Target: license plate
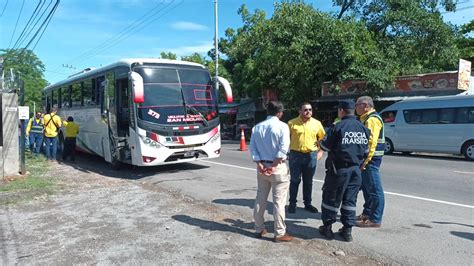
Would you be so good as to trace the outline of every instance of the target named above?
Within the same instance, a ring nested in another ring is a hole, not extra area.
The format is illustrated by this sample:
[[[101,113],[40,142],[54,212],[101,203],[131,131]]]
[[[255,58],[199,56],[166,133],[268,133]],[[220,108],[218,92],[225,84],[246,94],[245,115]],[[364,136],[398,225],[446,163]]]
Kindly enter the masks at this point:
[[[193,151],[187,151],[184,153],[184,157],[193,157],[195,154],[195,152]]]

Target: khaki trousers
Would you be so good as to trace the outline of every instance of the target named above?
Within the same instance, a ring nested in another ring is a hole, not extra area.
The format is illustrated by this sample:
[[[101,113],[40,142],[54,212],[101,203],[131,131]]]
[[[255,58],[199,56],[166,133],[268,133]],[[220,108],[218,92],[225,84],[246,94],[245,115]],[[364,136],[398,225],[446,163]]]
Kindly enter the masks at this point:
[[[277,166],[273,174],[269,176],[262,175],[257,173],[257,194],[253,213],[255,225],[255,229],[257,233],[261,232],[265,227],[264,222],[264,214],[266,209],[269,192],[272,190],[273,200],[273,205],[274,227],[275,237],[280,237],[284,235],[286,231],[285,218],[285,208],[290,181],[289,170],[285,162]],[[265,165],[268,167],[271,165]]]

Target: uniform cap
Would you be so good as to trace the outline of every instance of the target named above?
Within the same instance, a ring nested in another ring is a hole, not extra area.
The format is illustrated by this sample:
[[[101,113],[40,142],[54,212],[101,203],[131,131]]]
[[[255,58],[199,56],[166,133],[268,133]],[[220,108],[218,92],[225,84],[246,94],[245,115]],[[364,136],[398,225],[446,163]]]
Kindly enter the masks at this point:
[[[352,100],[340,100],[338,104],[338,108],[347,109],[355,109],[355,102]]]

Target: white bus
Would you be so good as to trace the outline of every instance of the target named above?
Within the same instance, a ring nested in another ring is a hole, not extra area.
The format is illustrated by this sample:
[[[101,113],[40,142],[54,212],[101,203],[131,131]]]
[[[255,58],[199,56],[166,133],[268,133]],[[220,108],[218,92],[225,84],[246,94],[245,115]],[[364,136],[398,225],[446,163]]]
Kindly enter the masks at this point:
[[[62,119],[72,116],[81,129],[77,139],[77,149],[100,156],[116,167],[123,163],[141,166],[150,166],[192,161],[199,159],[220,157],[221,145],[217,93],[208,70],[200,64],[172,60],[139,58],[141,59],[127,59],[96,69],[87,69],[60,82],[48,86],[43,90],[46,108],[56,107]],[[227,101],[232,103],[232,93],[229,83],[219,76],[218,81],[224,89]],[[60,148],[64,142],[64,128],[59,134]]]
[[[398,151],[406,153],[415,152],[441,153],[460,154],[464,155],[467,160],[474,160],[474,95],[459,95],[453,96],[430,97],[415,99],[409,99],[395,103],[381,111],[381,116],[384,121],[385,129],[386,148],[385,153],[389,154],[394,151]]]

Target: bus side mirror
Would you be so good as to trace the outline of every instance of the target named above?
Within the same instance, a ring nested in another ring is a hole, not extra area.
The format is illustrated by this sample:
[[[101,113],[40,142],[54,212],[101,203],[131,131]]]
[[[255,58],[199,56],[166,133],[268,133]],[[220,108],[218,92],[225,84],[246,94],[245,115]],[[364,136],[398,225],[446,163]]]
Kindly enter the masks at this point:
[[[233,102],[233,98],[232,91],[230,84],[226,79],[221,77],[217,77],[218,82],[223,86],[226,97],[226,99],[227,103],[231,103]]]
[[[129,78],[131,82],[133,99],[134,103],[143,103],[144,101],[144,89],[143,78],[138,73],[134,72],[130,72],[129,74]]]

